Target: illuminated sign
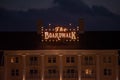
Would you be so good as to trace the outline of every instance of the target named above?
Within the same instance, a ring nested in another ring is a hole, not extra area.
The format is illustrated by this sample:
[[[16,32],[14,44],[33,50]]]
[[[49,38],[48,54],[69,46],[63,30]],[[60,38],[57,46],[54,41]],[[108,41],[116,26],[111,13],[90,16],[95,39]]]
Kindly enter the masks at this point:
[[[79,41],[78,33],[77,32],[79,31],[79,27],[75,28],[77,29],[73,28],[75,29],[68,28],[61,26],[56,26],[52,28],[48,27],[47,29],[43,27],[41,27],[42,43],[43,41],[47,41],[51,42],[54,41],[52,42],[57,41],[55,42],[60,41],[71,41],[69,42],[74,41]]]

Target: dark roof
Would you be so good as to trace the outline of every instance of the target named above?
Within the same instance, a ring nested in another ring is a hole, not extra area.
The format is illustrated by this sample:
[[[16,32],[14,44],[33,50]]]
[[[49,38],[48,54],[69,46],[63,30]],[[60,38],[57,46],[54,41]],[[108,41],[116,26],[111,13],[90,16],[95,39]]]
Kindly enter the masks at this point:
[[[4,59],[2,50],[31,50],[46,49],[49,47],[45,48],[41,48],[41,47],[43,44],[41,42],[41,36],[39,35],[35,32],[0,32],[0,51],[1,49],[0,56],[0,66],[4,65],[3,59],[3,57]],[[80,37],[80,41],[79,43],[75,43],[74,45],[72,44],[73,48],[76,45],[80,46],[75,49],[120,49],[120,38],[119,40],[120,31],[88,31],[83,34],[80,34],[79,37]],[[60,48],[64,49],[64,46],[66,45],[70,46],[68,45],[70,44],[63,44],[65,43],[60,44],[62,45],[53,43],[53,45],[49,44],[46,45],[51,47],[48,49],[52,49],[52,47],[59,49]],[[55,46],[55,45],[62,47],[56,47]],[[120,65],[120,61],[119,59],[119,63]],[[119,53],[120,55],[120,50]]]
[[[41,46],[42,45],[41,40],[40,34],[39,36],[37,33],[38,32],[0,32],[0,50],[32,50],[41,49],[40,45]],[[80,42],[76,44],[73,45],[78,45],[80,46],[76,48],[79,49],[120,49],[120,38],[119,40],[120,31],[88,31],[83,34],[78,35],[80,36]]]

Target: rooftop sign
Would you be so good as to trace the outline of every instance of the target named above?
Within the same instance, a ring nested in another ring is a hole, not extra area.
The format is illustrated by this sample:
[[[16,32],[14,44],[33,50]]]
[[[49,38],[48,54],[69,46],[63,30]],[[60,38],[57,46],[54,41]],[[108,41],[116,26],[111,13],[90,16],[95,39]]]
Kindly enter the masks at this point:
[[[49,27],[47,28],[41,27],[41,28],[42,42],[47,41],[51,42],[64,41],[68,41],[66,42],[70,41],[68,42],[75,41],[79,41],[78,33],[79,31],[79,26],[78,26],[75,28],[68,28],[64,26],[57,26],[53,27]]]

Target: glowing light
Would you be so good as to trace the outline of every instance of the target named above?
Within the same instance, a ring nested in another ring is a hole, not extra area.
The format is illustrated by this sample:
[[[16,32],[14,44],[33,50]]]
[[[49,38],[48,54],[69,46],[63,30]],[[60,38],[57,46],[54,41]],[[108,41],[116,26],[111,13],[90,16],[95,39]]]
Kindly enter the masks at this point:
[[[90,75],[92,74],[92,70],[88,69],[86,69],[85,72],[85,74]]]
[[[45,39],[55,38],[59,40],[62,38],[65,38],[76,39],[76,32],[72,32],[64,33],[55,33],[49,32],[45,32],[44,35],[45,35]]]
[[[77,31],[79,31],[79,26],[77,26]]]
[[[58,32],[66,32],[67,30],[67,28],[59,27],[55,27],[55,31]]]
[[[54,29],[51,30],[54,31]]]
[[[70,23],[69,25],[71,26],[73,24]]]
[[[51,40],[48,41],[51,42]]]
[[[53,42],[55,41],[53,40],[52,40]]]
[[[42,29],[41,29],[42,31],[44,30]]]
[[[47,29],[44,30],[47,31]]]
[[[73,41],[75,41],[74,39]]]
[[[25,80],[25,73],[23,76],[23,80]]]
[[[75,29],[70,29],[69,27],[69,29],[61,26],[57,26],[53,28],[44,29],[41,33],[43,39],[41,40],[43,40],[47,42],[47,41],[51,42],[52,40],[52,42],[57,41],[55,42],[62,40],[66,41],[66,42],[70,41],[68,42],[75,41],[79,41],[79,37],[77,37],[77,33],[76,30],[78,29],[73,28]]]
[[[40,40],[43,42],[44,42],[44,40]]]
[[[51,25],[50,23],[49,26]]]
[[[75,29],[72,30],[75,31]]]
[[[11,58],[11,63],[12,63],[16,62],[14,61],[14,57]]]
[[[66,40],[67,42],[69,41],[67,40]]]

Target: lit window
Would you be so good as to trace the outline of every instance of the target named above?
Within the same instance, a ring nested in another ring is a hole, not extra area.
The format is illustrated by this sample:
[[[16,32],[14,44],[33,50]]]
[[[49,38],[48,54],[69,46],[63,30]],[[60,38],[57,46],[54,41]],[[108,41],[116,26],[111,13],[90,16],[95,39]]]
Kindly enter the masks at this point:
[[[18,63],[19,62],[18,57],[11,57],[11,58],[10,62],[13,63]]]
[[[82,77],[83,78],[95,78],[95,71],[92,69],[85,69],[84,71],[83,69],[81,73]]]
[[[11,58],[11,63],[14,63],[14,57]]]
[[[90,69],[86,69],[85,72],[85,74],[90,75],[92,74],[92,70]]]

